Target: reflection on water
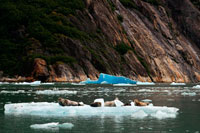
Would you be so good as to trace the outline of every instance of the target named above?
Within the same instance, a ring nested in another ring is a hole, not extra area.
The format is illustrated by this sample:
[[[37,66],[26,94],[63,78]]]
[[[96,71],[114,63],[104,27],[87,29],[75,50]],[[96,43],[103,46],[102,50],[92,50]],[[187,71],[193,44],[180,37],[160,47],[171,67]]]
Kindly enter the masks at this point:
[[[168,132],[179,133],[189,132],[194,133],[200,132],[199,124],[200,122],[200,89],[196,88],[192,88],[194,85],[178,86],[172,86],[164,84],[153,86],[126,86],[126,87],[107,85],[86,85],[82,85],[58,84],[48,86],[41,86],[33,87],[29,86],[3,85],[0,86],[0,125],[1,133],[8,132],[77,132],[86,133],[93,132],[91,133],[108,132],[118,132],[122,133],[137,132],[135,133],[141,132],[162,133]],[[160,120],[155,118],[149,117],[143,118],[141,119],[133,117],[130,115],[121,116],[119,115],[113,115],[109,116],[105,115],[95,116],[79,116],[57,117],[49,117],[27,116],[20,116],[4,115],[4,104],[8,103],[49,102],[57,102],[58,97],[68,98],[72,100],[82,101],[85,103],[90,104],[94,99],[99,98],[103,98],[106,100],[113,100],[116,96],[125,103],[130,103],[130,99],[131,100],[136,98],[141,100],[144,99],[148,99],[152,100],[153,104],[157,106],[166,106],[179,108],[180,110],[176,118],[172,118],[164,119]],[[39,130],[31,129],[30,125],[36,124],[53,123],[51,122],[67,123],[71,123],[75,126],[70,129],[66,129],[60,128],[55,131],[43,130]],[[56,89],[56,95],[51,91],[51,95],[46,95],[45,90],[51,90]],[[40,94],[36,93],[38,91],[42,92]],[[68,92],[75,92],[77,93],[67,93]],[[59,92],[60,89],[63,92]],[[194,94],[196,95],[189,95]]]

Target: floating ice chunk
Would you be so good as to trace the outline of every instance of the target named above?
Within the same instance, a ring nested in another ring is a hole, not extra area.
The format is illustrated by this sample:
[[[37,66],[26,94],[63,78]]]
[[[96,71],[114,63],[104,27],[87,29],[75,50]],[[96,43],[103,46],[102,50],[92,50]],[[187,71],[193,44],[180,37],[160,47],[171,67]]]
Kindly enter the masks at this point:
[[[36,81],[32,82],[26,82],[14,83],[16,85],[26,85],[37,86],[41,84],[41,81]]]
[[[200,89],[200,85],[195,85],[197,86],[193,86],[194,89]]]
[[[71,83],[71,85],[86,85],[83,83]]]
[[[141,89],[137,91],[140,92],[158,92],[158,90],[154,90],[146,89]]]
[[[137,81],[137,85],[155,85],[155,83],[153,82],[143,82]]]
[[[136,84],[113,84],[113,86],[136,86]]]
[[[77,94],[77,91],[63,90],[42,90],[40,91],[36,91],[36,94],[49,95],[55,95],[68,94]]]
[[[177,83],[173,82],[169,85],[186,85],[186,83]]]
[[[58,103],[56,103],[38,102],[40,103],[25,103],[9,104],[5,104],[5,107],[4,105],[5,111],[4,109],[5,114],[18,115],[28,115],[48,117],[56,116],[54,117],[73,116],[92,116],[96,115],[99,116],[104,115],[111,116],[115,115],[119,116],[123,116],[128,115],[135,116],[138,114],[143,114],[141,115],[145,117],[148,116],[156,117],[157,119],[157,114],[161,114],[162,112],[163,117],[160,118],[174,118],[176,115],[179,109],[177,108],[171,107],[153,106],[142,106],[144,107],[136,106],[130,106],[110,107],[92,107],[88,105],[82,106],[64,106],[66,107],[61,106],[60,107]]]
[[[54,85],[56,83],[52,83],[48,82],[49,83],[40,83],[43,85]]]
[[[182,92],[181,95],[186,96],[196,96],[196,93],[194,92]]]
[[[4,90],[0,92],[0,93],[9,94],[14,94],[25,93],[25,90],[12,91],[8,91]]]
[[[9,84],[9,82],[0,82],[0,85],[7,84]]]
[[[145,99],[141,101],[145,102],[152,102],[152,100],[150,99]]]
[[[74,125],[71,123],[66,123],[60,124],[57,122],[51,122],[53,123],[39,124],[34,124],[30,126],[31,128],[36,129],[41,129],[45,130],[43,129],[48,130],[59,130],[59,128],[67,129],[71,129]]]
[[[102,82],[104,83],[106,82],[108,84],[123,84],[121,83],[126,84],[136,84],[137,81],[132,80],[128,78],[121,76],[115,76],[101,73],[98,80],[90,80],[89,78],[85,81],[80,82],[80,83],[91,84],[101,84]]]

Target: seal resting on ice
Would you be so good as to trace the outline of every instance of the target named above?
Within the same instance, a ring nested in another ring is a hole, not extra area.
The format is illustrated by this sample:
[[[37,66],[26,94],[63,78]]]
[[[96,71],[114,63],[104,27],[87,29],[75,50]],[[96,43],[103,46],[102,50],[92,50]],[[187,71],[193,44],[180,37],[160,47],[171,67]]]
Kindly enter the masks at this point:
[[[83,102],[78,102],[67,99],[62,98],[58,98],[58,101],[59,105],[64,106],[83,106],[84,105]]]
[[[135,106],[146,106],[150,104],[148,103],[139,101],[138,99],[134,99]]]
[[[123,104],[121,101],[120,102],[118,98],[114,98],[116,99],[112,101],[106,101],[105,103],[103,99],[96,99],[92,104],[91,102],[90,106],[95,107],[104,107],[102,106],[107,107],[116,107],[118,104],[118,106],[122,106]]]

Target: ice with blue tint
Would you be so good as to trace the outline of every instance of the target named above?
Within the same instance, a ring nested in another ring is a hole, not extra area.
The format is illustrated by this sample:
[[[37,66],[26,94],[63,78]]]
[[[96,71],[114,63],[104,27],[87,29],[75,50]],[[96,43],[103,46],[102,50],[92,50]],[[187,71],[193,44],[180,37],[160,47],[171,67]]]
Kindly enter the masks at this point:
[[[88,79],[85,81],[80,82],[82,85],[82,83],[85,84],[135,84],[138,82],[133,80],[132,80],[123,76],[115,76],[101,73],[98,80],[92,80]]]
[[[36,103],[32,102],[34,103],[23,103],[9,104],[5,104],[4,109],[5,107],[5,111],[4,111],[6,115],[29,115],[33,116],[52,117],[57,117],[78,116],[125,116],[129,115],[137,119],[140,114],[140,118],[151,117],[160,119],[169,118],[175,118],[179,109],[174,107],[158,106],[154,106],[151,104],[148,106],[138,107],[140,106],[134,106],[134,104],[131,105],[133,106],[128,106],[108,107],[92,107],[88,105],[80,106],[61,106],[57,103],[53,103],[41,102]]]
[[[50,130],[59,130],[59,128],[66,129],[70,129],[75,126],[71,123],[65,123],[59,124],[59,122],[50,122],[52,123],[38,124],[34,124],[30,126],[30,128],[35,129]]]

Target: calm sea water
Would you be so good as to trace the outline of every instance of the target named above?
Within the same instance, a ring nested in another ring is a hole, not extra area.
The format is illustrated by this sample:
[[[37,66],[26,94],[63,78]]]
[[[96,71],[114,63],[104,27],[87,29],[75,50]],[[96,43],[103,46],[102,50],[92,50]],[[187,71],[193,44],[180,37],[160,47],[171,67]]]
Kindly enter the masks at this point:
[[[162,84],[151,86],[140,86],[124,87],[126,86],[117,87],[110,85],[77,85],[65,84],[45,85],[32,87],[28,85],[4,85],[0,84],[0,133],[10,133],[17,132],[15,133],[50,132],[65,132],[96,133],[110,133],[114,132],[119,133],[169,133],[200,133],[200,89],[192,89],[193,84],[182,86],[171,86],[166,84]],[[92,103],[94,99],[99,98],[103,98],[106,100],[113,100],[116,96],[122,101],[127,104],[131,100],[137,98],[141,100],[144,99],[151,99],[155,107],[156,106],[164,106],[175,107],[180,109],[176,118],[159,119],[148,117],[142,119],[136,118],[129,116],[116,116],[118,115],[106,116],[101,115],[99,116],[77,116],[55,117],[23,116],[25,115],[16,116],[10,115],[6,115],[4,112],[4,105],[11,103],[45,102],[57,102],[58,97],[67,98],[73,100],[82,101],[87,104]],[[30,128],[30,125],[37,124],[51,123],[52,122],[66,123],[71,123],[75,126],[70,129],[57,129],[53,130],[47,129],[34,129]],[[34,93],[35,91],[40,90],[48,90],[66,90],[77,91],[77,93],[59,94],[50,95],[38,94]],[[25,91],[18,91],[23,90]]]

